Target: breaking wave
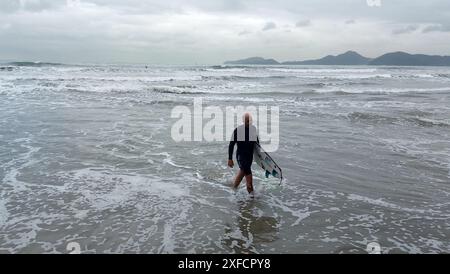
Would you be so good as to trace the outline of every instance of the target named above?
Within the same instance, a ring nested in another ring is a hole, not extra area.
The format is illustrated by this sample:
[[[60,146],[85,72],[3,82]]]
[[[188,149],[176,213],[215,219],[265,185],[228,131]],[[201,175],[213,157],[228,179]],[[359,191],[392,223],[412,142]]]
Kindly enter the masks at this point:
[[[39,62],[11,62],[7,64],[11,66],[24,67],[49,67],[62,66],[66,66],[66,64],[58,63]]]

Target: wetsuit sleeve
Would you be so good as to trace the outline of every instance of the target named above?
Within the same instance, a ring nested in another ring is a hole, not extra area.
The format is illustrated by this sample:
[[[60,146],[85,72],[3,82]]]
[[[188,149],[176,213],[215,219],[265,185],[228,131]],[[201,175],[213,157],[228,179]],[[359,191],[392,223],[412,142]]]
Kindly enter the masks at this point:
[[[233,156],[234,147],[236,143],[237,139],[237,130],[235,129],[232,136],[229,144],[228,155],[228,159],[231,160],[232,160]]]

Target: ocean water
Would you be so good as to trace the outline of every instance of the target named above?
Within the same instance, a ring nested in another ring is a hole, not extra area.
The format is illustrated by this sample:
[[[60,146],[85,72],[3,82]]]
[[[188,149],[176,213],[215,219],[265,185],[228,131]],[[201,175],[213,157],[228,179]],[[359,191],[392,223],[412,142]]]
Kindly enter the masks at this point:
[[[378,242],[383,253],[450,253],[450,68],[360,67],[303,67],[282,66],[268,67],[101,65],[18,64],[0,66],[0,253],[68,253],[67,244],[77,242],[83,253],[364,253],[368,243]],[[170,133],[174,120],[170,118],[171,109],[178,105],[191,106],[195,98],[202,98],[204,104],[223,107],[246,104],[276,106],[280,108],[280,149],[270,154],[282,166],[285,179],[281,187],[276,179],[269,179],[254,165],[256,197],[250,200],[243,185],[236,193],[229,187],[234,171],[226,167],[227,142],[173,142]]]

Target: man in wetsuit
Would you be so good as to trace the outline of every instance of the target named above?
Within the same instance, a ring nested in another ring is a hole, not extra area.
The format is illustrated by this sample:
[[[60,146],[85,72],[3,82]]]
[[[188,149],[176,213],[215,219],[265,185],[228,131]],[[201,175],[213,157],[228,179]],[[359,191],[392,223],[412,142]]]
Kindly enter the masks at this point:
[[[228,161],[228,166],[232,168],[234,167],[233,157],[233,153],[235,144],[237,144],[236,158],[240,169],[235,179],[234,183],[234,187],[236,190],[245,176],[247,185],[247,190],[252,197],[254,196],[253,181],[251,167],[253,160],[253,152],[255,143],[259,143],[256,127],[252,125],[252,118],[250,114],[246,113],[243,117],[244,124],[236,128],[233,133],[229,146]]]

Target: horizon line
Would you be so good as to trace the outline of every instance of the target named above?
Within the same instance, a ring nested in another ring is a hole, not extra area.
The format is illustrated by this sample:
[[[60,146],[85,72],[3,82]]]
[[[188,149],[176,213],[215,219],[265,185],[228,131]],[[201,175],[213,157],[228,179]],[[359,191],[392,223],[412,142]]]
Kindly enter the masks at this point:
[[[135,62],[122,61],[110,62],[78,62],[44,61],[41,60],[35,61],[26,60],[0,59],[0,65],[10,65],[16,63],[31,63],[35,64],[64,65],[78,66],[83,65],[132,65],[155,66],[209,66],[222,65],[227,62],[232,61],[238,61],[247,59],[252,58],[262,58],[266,60],[273,60],[279,63],[280,65],[286,62],[299,62],[317,60],[312,57],[308,59],[299,60],[297,59],[291,59],[282,61],[278,61],[276,58],[258,56],[254,56],[246,57],[240,57],[240,59],[232,60],[225,60],[219,63],[202,63],[198,62],[186,63],[169,63]],[[424,55],[431,56],[450,57],[450,53],[447,55],[434,54],[420,53],[413,53],[405,51],[400,50],[387,52],[376,57],[368,57],[359,53],[358,51],[354,50],[348,50],[344,52],[339,54],[332,54],[322,55],[322,57],[314,57],[319,59],[330,56],[337,56],[345,54],[350,52],[354,52],[366,58],[375,59],[384,55],[394,53],[404,53],[412,55]]]

